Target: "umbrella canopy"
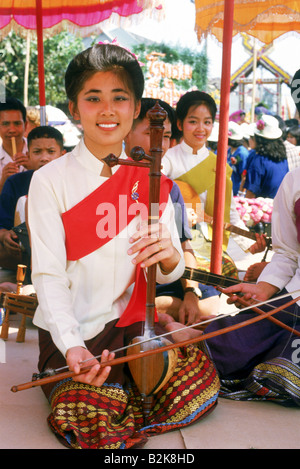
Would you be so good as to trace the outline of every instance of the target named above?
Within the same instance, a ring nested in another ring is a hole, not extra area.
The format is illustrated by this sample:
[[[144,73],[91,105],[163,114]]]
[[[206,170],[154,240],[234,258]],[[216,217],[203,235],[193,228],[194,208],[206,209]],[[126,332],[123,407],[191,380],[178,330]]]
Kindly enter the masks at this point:
[[[233,37],[242,31],[256,38],[267,45],[280,36],[290,31],[300,31],[300,2],[297,0],[285,0],[284,2],[277,0],[234,0],[233,24],[232,35]],[[223,31],[226,26],[224,19],[224,1],[212,2],[209,0],[195,0],[196,12],[196,29],[199,39],[209,33],[213,34],[219,41],[223,41]]]
[[[13,28],[17,33],[25,29],[35,31],[37,35],[38,53],[39,97],[41,113],[41,123],[43,126],[46,122],[46,103],[45,94],[44,71],[43,37],[44,33],[53,34],[64,28],[72,29],[79,28],[85,28],[85,35],[93,29],[96,28],[100,29],[104,22],[116,17],[126,19],[130,18],[139,21],[143,17],[142,13],[148,14],[163,11],[163,6],[164,0],[0,0],[0,37],[6,35]]]
[[[87,27],[94,26],[107,20],[113,15],[117,15],[123,18],[127,18],[138,14],[156,9],[158,11],[163,8],[163,0],[58,0],[0,0],[0,23],[1,35],[5,34],[12,28],[16,29],[23,28],[33,30],[37,30],[37,13],[42,12],[43,22],[43,29],[49,33],[51,28],[56,28],[55,33],[59,25],[63,28],[67,23],[81,27]]]
[[[221,274],[222,256],[222,247],[224,216],[225,191],[228,133],[230,90],[231,56],[232,37],[241,32],[244,32],[268,44],[283,34],[292,31],[300,31],[300,2],[288,0],[283,1],[275,0],[229,0],[212,2],[211,0],[195,0],[196,21],[195,26],[199,41],[208,34],[212,34],[223,43],[221,87],[220,114],[219,141],[216,174],[215,200],[219,202],[215,204],[214,215],[214,226],[212,243],[211,272]]]

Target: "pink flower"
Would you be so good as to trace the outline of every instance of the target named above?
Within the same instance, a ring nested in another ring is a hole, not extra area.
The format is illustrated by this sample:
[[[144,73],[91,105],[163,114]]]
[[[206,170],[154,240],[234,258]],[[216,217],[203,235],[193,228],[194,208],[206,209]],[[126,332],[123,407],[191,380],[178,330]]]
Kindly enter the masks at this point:
[[[265,122],[262,120],[258,120],[256,125],[258,130],[262,131],[263,130],[265,126]]]

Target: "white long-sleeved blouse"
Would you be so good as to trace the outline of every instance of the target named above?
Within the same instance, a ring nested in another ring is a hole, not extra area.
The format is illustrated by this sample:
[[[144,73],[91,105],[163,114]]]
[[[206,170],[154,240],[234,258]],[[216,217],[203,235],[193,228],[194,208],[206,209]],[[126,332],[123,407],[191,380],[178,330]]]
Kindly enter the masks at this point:
[[[139,216],[135,217],[124,230],[107,242],[104,246],[76,261],[68,261],[66,255],[64,227],[62,221],[62,214],[70,209],[99,187],[107,178],[100,176],[103,164],[89,152],[82,140],[73,151],[46,165],[34,173],[29,190],[28,213],[32,250],[32,281],[37,294],[39,304],[34,319],[34,324],[50,332],[53,340],[64,356],[72,346],[84,346],[84,341],[92,338],[102,331],[107,322],[119,318],[128,304],[133,288],[135,269],[131,256],[127,254],[130,245],[129,238],[135,232],[140,221]],[[168,225],[174,246],[181,253],[181,260],[171,274],[165,275],[157,267],[157,282],[162,283],[172,282],[182,276],[184,269],[184,260],[175,222],[173,206],[169,196],[168,204],[160,220]],[[121,167],[116,165],[112,170],[113,175]]]

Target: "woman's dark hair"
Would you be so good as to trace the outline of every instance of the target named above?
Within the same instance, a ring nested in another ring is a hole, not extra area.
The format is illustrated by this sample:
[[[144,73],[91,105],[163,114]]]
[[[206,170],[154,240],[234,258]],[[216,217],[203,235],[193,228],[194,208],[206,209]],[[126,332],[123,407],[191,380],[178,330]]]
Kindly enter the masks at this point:
[[[216,104],[213,98],[208,94],[204,92],[196,90],[195,91],[188,92],[183,95],[178,102],[176,108],[176,114],[178,119],[182,122],[187,115],[189,110],[191,106],[198,106],[202,104],[206,106],[209,110],[211,114],[213,122],[214,122],[217,110]]]
[[[228,138],[228,145],[234,148],[238,148],[238,147],[243,145],[244,144],[243,139],[239,140],[236,140]]]
[[[86,80],[93,76],[97,72],[114,72],[120,76],[126,83],[129,88],[134,94],[136,101],[140,100],[142,96],[144,88],[144,78],[142,70],[136,58],[127,50],[119,46],[112,44],[97,44],[74,56],[76,57],[69,63],[65,76],[65,86],[68,99],[72,102],[77,103],[78,94],[82,89]]]
[[[292,137],[296,138],[296,145],[299,146],[300,144],[300,128],[297,124],[297,126],[292,126],[294,127],[289,128],[287,133],[291,135]]]
[[[281,138],[273,140],[264,138],[255,134],[256,145],[255,149],[256,153],[261,155],[272,161],[277,162],[287,159],[286,150],[285,146]]]

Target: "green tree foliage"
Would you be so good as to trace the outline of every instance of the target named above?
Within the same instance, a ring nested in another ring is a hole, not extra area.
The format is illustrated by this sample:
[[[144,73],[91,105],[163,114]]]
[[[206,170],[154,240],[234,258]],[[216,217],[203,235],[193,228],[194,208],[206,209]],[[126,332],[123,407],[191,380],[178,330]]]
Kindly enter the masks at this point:
[[[66,102],[64,83],[64,74],[69,61],[79,52],[85,48],[82,38],[76,37],[67,32],[63,32],[44,40],[45,83],[46,93],[46,103],[55,106]],[[192,66],[193,72],[191,80],[173,80],[178,88],[187,90],[193,86],[205,91],[207,84],[208,60],[205,52],[200,53],[186,48],[172,48],[164,44],[146,45],[142,44],[134,47],[134,51],[138,56],[141,62],[146,63],[146,55],[153,51],[165,54],[160,60],[170,64],[182,63]],[[12,31],[0,42],[0,80],[5,86],[7,96],[14,96],[23,101],[24,97],[24,79],[26,55],[26,38],[20,37]],[[28,96],[28,105],[36,106],[39,102],[37,51],[37,43],[36,39],[31,39],[30,52]],[[147,71],[145,65],[143,69],[146,75]]]
[[[143,44],[133,47],[134,52],[142,63],[146,64],[146,58],[147,55],[152,52],[159,52],[165,55],[159,59],[166,63],[172,64],[183,63],[192,67],[193,71],[191,80],[174,80],[177,87],[182,89],[187,90],[193,87],[205,91],[207,86],[208,64],[208,59],[205,51],[201,52],[200,53],[186,48],[177,48],[175,49],[165,44],[146,45]],[[146,65],[142,67],[144,72],[146,75]]]
[[[54,36],[44,40],[44,58],[46,99],[46,103],[55,106],[59,103],[65,103],[66,97],[64,83],[64,74],[69,61],[79,52],[83,49],[82,39],[73,36],[66,32],[62,32]],[[7,96],[13,96],[19,99],[23,102],[24,98],[24,79],[26,55],[26,39],[20,37],[11,31],[0,43],[0,80],[4,83]],[[39,102],[38,76],[37,53],[37,41],[32,38],[30,46],[29,80],[28,89],[28,105],[36,106]]]

